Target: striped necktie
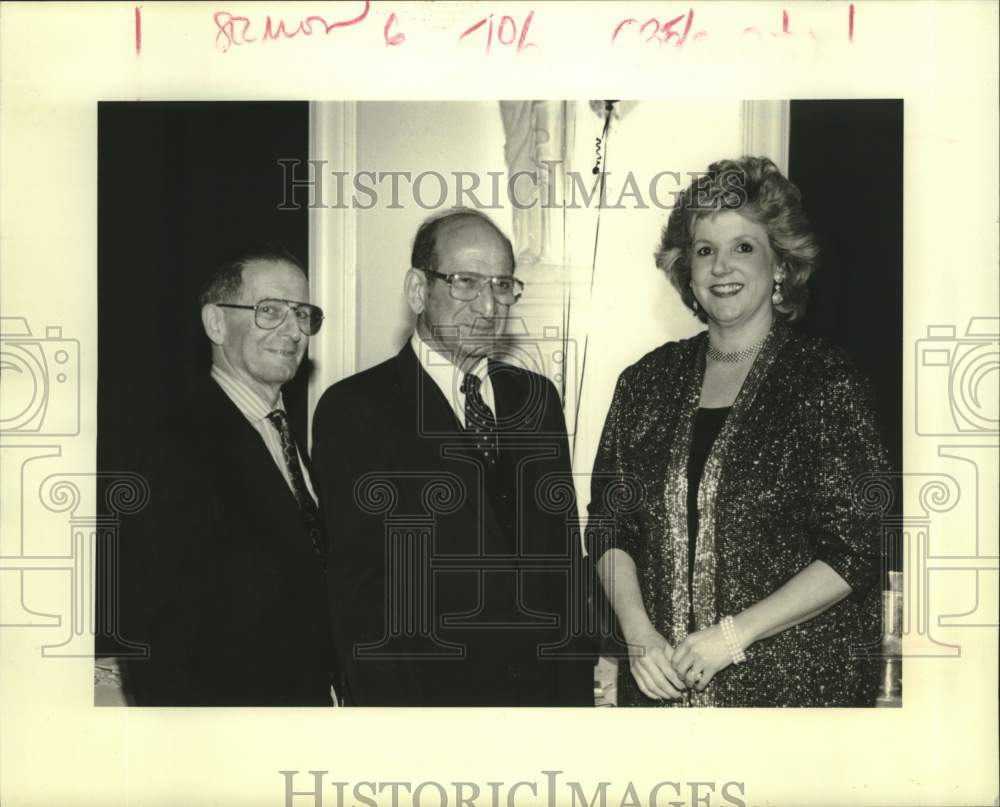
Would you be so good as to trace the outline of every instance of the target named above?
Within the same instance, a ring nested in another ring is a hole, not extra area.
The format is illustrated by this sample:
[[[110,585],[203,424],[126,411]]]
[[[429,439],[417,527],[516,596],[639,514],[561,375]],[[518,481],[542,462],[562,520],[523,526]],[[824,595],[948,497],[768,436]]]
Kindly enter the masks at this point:
[[[292,490],[306,526],[315,551],[321,558],[325,557],[325,548],[316,505],[308,491],[299,461],[297,449],[292,438],[286,414],[283,410],[277,409],[270,412],[267,417],[277,430],[280,436],[283,456],[289,475]]]

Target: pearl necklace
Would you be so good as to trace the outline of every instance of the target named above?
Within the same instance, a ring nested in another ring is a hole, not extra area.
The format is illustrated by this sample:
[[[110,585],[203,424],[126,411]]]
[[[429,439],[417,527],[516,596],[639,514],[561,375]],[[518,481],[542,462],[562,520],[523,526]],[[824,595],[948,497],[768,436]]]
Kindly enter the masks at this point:
[[[755,356],[763,344],[766,339],[766,336],[757,342],[743,349],[730,352],[721,351],[715,347],[709,342],[707,349],[707,357],[716,362],[731,364],[736,364],[749,360]]]

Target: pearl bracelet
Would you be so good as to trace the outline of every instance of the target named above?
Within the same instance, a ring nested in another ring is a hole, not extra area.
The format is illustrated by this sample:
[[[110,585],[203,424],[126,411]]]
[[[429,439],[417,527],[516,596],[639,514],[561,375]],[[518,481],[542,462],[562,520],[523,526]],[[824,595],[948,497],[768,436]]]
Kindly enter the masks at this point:
[[[733,664],[738,664],[746,661],[746,657],[740,643],[738,636],[736,627],[732,616],[725,616],[718,623],[721,629],[724,640],[732,658]]]

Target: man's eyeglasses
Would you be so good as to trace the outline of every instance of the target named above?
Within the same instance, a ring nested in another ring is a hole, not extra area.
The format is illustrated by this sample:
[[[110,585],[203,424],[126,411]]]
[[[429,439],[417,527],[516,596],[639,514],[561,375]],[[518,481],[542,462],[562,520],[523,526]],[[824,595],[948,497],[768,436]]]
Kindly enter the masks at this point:
[[[478,298],[487,284],[491,285],[494,298],[498,303],[505,305],[513,305],[518,301],[524,290],[524,282],[509,275],[488,276],[472,273],[459,273],[445,274],[429,269],[422,269],[427,274],[449,283],[451,297],[456,300],[466,302],[474,300]]]
[[[320,308],[311,304],[279,299],[263,299],[255,305],[249,305],[222,303],[215,303],[220,307],[227,308],[251,310],[255,312],[254,322],[260,328],[266,330],[273,330],[282,325],[286,319],[290,310],[294,312],[295,321],[302,333],[308,335],[313,335],[317,333],[324,319],[324,314]]]

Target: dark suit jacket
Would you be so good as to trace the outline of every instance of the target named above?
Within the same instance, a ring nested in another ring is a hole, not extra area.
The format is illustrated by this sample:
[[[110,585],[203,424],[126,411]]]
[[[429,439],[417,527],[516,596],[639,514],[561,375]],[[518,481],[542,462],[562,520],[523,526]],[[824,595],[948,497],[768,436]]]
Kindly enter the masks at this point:
[[[489,364],[500,430],[501,463],[489,474],[447,401],[407,344],[395,358],[332,386],[320,400],[314,419],[314,466],[323,517],[331,540],[329,578],[334,629],[353,704],[367,705],[593,705],[593,646],[579,635],[585,611],[583,576],[565,424],[557,392],[545,378],[507,365]]]
[[[335,667],[321,563],[314,550],[293,495],[261,438],[216,383],[206,378],[190,401],[158,434],[147,469],[152,501],[133,525],[123,525],[123,620],[126,639],[150,644],[150,659],[125,663],[126,684],[137,705],[330,705],[329,685]]]

